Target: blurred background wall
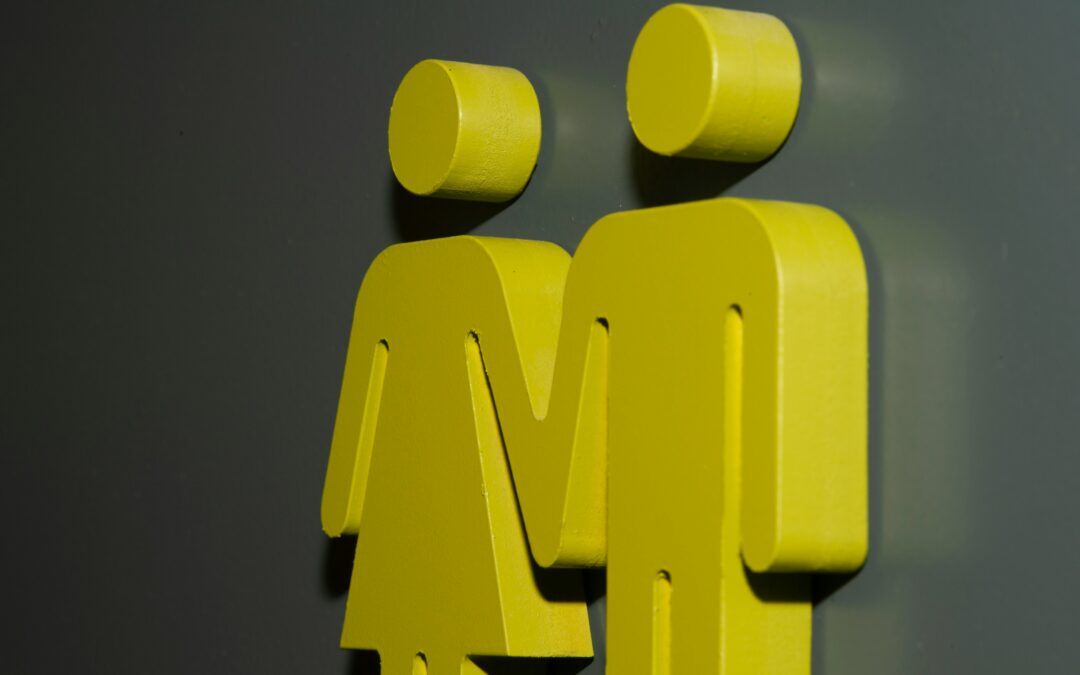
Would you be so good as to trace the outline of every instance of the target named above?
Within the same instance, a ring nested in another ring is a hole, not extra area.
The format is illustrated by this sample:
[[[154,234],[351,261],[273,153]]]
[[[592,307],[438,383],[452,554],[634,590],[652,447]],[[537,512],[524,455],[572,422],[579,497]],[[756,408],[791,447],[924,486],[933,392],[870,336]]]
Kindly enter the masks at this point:
[[[635,33],[662,2],[401,1],[395,2],[5,3],[0,11],[0,549],[3,671],[14,673],[369,673],[368,659],[337,650],[353,542],[331,543],[320,532],[318,509],[355,294],[371,258],[392,242],[464,232],[552,240],[572,251],[591,222],[612,211],[728,194],[819,203],[839,211],[856,230],[866,256],[871,292],[871,555],[858,577],[819,580],[814,618],[814,672],[832,675],[935,673],[1062,673],[1080,663],[1075,614],[1078,585],[1080,302],[1075,288],[1080,184],[1079,4],[1073,2],[822,0],[727,1],[726,6],[776,13],[794,30],[804,60],[804,103],[791,137],[776,157],[760,166],[736,167],[654,157],[635,143],[626,120],[622,86]],[[538,90],[545,123],[540,162],[524,195],[508,206],[422,201],[396,188],[386,155],[386,123],[394,86],[413,63],[427,56],[508,65],[524,70]]]

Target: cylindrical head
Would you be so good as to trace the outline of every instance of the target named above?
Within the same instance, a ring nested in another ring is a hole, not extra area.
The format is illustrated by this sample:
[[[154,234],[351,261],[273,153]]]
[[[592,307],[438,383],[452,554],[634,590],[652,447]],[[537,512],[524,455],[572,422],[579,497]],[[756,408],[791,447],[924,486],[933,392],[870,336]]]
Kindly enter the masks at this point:
[[[541,128],[538,100],[530,82],[521,72],[510,68],[437,60],[425,60],[414,66],[402,79],[392,103],[389,127],[389,152],[393,170],[401,185],[416,195],[485,201],[506,201],[520,193],[528,181],[536,162],[540,144]]]
[[[655,13],[640,31],[629,62],[626,87],[628,115],[635,134],[642,144],[657,154],[746,162],[760,161],[774,153],[785,140],[795,120],[800,97],[801,77],[799,54],[792,34],[778,18],[764,14],[674,3]]]

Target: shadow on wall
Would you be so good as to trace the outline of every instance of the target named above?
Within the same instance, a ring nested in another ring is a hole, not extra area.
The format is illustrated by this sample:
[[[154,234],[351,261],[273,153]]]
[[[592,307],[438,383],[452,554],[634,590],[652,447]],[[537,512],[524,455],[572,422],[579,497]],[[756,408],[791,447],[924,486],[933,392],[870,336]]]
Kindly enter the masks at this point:
[[[388,176],[392,215],[396,232],[402,241],[413,241],[446,237],[467,234],[514,203],[517,198],[504,202],[496,203],[415,196],[402,187],[392,173]]]
[[[350,582],[357,540],[356,536],[344,536],[335,538],[327,538],[324,551],[322,575],[322,588],[325,598],[332,599],[340,597],[347,593]]]
[[[716,197],[730,189],[761,167],[766,162],[748,163],[720,162],[712,160],[667,157],[653,153],[638,142],[631,130],[628,136],[628,151],[635,192],[642,206],[648,207],[701,200]]]
[[[738,163],[667,157],[653,153],[640,144],[631,132],[628,136],[628,151],[634,188],[640,206],[649,207],[706,199],[720,196],[760,168],[764,163]],[[395,229],[401,241],[414,241],[467,234],[514,204],[518,197],[505,202],[495,203],[415,196],[403,188],[391,173],[388,178],[388,189]]]
[[[351,652],[347,675],[380,675],[381,670],[379,657],[377,652],[373,650],[361,650]]]

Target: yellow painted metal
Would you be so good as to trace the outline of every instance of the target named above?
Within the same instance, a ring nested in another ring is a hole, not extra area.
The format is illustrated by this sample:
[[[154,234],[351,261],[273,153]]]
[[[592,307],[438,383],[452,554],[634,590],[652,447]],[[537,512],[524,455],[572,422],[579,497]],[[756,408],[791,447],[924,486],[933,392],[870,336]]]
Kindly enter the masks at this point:
[[[778,18],[766,14],[674,3],[655,13],[641,30],[630,58],[626,85],[628,114],[635,133],[644,146],[659,154],[745,162],[759,161],[774,153],[786,138],[794,122],[799,104],[801,81],[800,61],[797,46],[789,30]]]
[[[536,163],[541,137],[540,111],[536,94],[527,78],[513,68],[438,60],[425,60],[417,64],[405,75],[396,92],[391,109],[388,135],[390,159],[396,177],[405,188],[418,195],[485,201],[505,201],[519,194],[526,184]]]
[[[341,644],[381,650],[385,673],[407,672],[419,652],[436,675],[458,668],[462,658],[475,655],[566,656],[588,653],[588,633],[580,593],[542,589],[571,571],[536,572],[528,554],[545,567],[608,567],[608,672],[667,674],[809,673],[810,625],[809,576],[767,572],[849,571],[861,565],[866,552],[866,287],[861,253],[846,223],[826,208],[791,203],[721,199],[613,214],[594,225],[572,259],[552,244],[480,237],[459,237],[393,246],[375,260],[359,294],[323,501],[323,525],[329,535],[358,531],[358,550]]]

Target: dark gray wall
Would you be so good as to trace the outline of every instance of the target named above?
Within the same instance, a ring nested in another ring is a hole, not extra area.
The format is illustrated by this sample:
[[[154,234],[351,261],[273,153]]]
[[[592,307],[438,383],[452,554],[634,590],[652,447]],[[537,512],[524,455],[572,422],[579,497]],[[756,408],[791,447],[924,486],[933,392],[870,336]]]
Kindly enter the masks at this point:
[[[833,207],[849,220],[865,248],[872,295],[871,556],[854,580],[822,580],[815,615],[815,674],[1071,672],[1080,660],[1074,611],[1080,605],[1077,452],[1080,304],[1073,282],[1079,241],[1079,4],[1072,2],[818,1],[728,2],[775,13],[792,26],[804,57],[804,101],[793,134],[778,156],[761,166],[742,168],[652,157],[633,143],[624,114],[623,77],[634,35],[659,2],[470,2],[125,3],[5,3],[0,11],[1,459],[3,671],[23,673],[364,672],[364,661],[337,650],[351,548],[326,542],[319,529],[318,507],[355,292],[371,258],[391,242],[467,231],[552,240],[572,249],[589,225],[608,211],[727,194],[806,201]],[[419,201],[395,188],[384,147],[388,108],[397,81],[414,61],[431,56],[516,66],[537,86],[545,120],[539,168],[523,196],[505,208]]]

